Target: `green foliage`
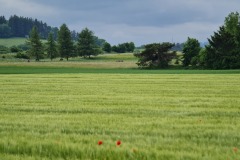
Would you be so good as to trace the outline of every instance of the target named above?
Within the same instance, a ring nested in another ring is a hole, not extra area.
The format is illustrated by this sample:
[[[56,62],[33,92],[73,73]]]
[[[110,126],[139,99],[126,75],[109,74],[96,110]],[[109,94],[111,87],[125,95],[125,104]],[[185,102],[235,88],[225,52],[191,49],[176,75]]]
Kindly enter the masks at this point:
[[[30,49],[30,46],[26,43],[24,44],[17,45],[17,49],[18,48],[21,50],[26,51]]]
[[[225,19],[225,24],[218,29],[220,30],[216,32],[215,31],[213,36],[209,39],[208,38],[209,44],[206,48],[206,67],[210,69],[239,69],[240,67],[240,23],[239,21],[240,17],[238,12],[234,13],[232,11]]]
[[[132,42],[128,42],[130,43],[126,43],[126,46],[127,52],[133,52],[135,48],[135,44]]]
[[[196,65],[196,59],[198,59],[193,57],[196,57],[198,55],[201,49],[199,41],[197,39],[191,38],[188,37],[188,40],[184,43],[183,50],[183,66]]]
[[[206,65],[206,60],[207,52],[206,48],[202,48],[200,51],[198,57],[197,55],[198,59],[198,60],[197,64],[202,67],[205,67]]]
[[[12,53],[16,53],[22,51],[20,48],[16,46],[12,46],[11,48],[10,46],[10,50]]]
[[[34,26],[31,31],[30,33],[30,37],[29,38],[28,43],[30,46],[31,47],[28,52],[37,59],[35,60],[37,61],[41,60],[39,59],[43,57],[43,51],[44,53],[42,43],[40,40],[39,34],[36,26]]]
[[[97,49],[94,48],[97,48],[96,43],[95,45],[94,35],[93,31],[92,31],[87,28],[86,28],[84,29],[83,29],[79,35],[78,40],[77,47],[79,56],[81,56],[85,58],[88,57],[90,58],[91,55],[98,55],[99,53]]]
[[[135,48],[135,44],[132,42],[128,42],[126,43],[119,44],[116,46],[115,44],[112,48],[112,51],[119,53],[133,52]]]
[[[134,54],[135,56],[139,58],[139,60],[137,64],[139,67],[154,68],[166,68],[169,66],[169,62],[175,57],[176,57],[176,52],[171,52],[170,49],[175,45],[167,42],[165,43],[156,43],[145,45],[145,50],[141,53]]]
[[[240,24],[239,19],[240,17],[238,12],[234,13],[235,12],[231,12],[225,19],[225,21],[224,28],[225,26],[227,33],[228,31],[231,35],[235,36],[239,34],[240,30]]]
[[[11,28],[8,26],[7,21],[4,16],[0,16],[0,38],[7,38],[11,36]]]
[[[210,45],[206,46],[207,55],[206,53],[206,64],[207,68],[214,69],[231,69],[240,68],[240,53],[238,49],[238,45],[235,39],[234,35],[230,34],[227,30],[226,32],[226,28],[222,26],[223,27],[220,27],[219,31],[214,33],[214,35],[208,40]]]
[[[224,27],[225,27],[227,32],[231,34],[234,37],[235,41],[236,45],[237,43],[237,47],[235,48],[240,55],[240,16],[238,12],[233,12],[229,14],[225,19],[225,23]]]
[[[11,36],[11,28],[6,24],[0,24],[0,37],[3,38],[7,38]]]
[[[6,23],[10,30],[10,33],[9,31],[6,33],[7,37],[25,37],[29,35],[29,33],[34,26],[36,26],[37,27],[39,32],[39,36],[46,39],[49,32],[53,32],[56,34],[57,31],[53,28],[49,26],[41,21],[39,21],[36,19],[33,20],[32,18],[20,17],[16,15],[12,16],[10,16],[9,20],[5,20],[8,22]],[[4,36],[0,34],[1,39]]]
[[[0,16],[0,25],[3,24],[7,24],[7,19],[6,21],[5,16]]]
[[[15,57],[21,59],[30,59],[30,57],[28,55],[21,52],[18,52]]]
[[[71,36],[71,33],[66,24],[63,24],[60,28],[59,32],[58,33],[58,50],[61,57],[62,58],[66,58],[68,60],[72,55],[74,48]]]
[[[111,45],[107,42],[105,42],[103,46],[103,51],[108,52],[106,53],[110,53],[112,50]]]
[[[184,43],[176,43],[172,48],[171,50],[176,51],[182,51],[183,49]]]
[[[56,43],[54,40],[53,33],[50,33],[48,39],[47,46],[47,50],[46,48],[47,52],[49,58],[50,56],[51,61],[53,58],[56,58],[58,54],[57,52],[57,48]]]
[[[100,37],[94,36],[95,45],[98,47],[102,48],[106,42],[106,40],[102,39],[98,38]]]
[[[0,46],[0,54],[4,54],[9,52],[9,48],[5,46],[1,45]]]

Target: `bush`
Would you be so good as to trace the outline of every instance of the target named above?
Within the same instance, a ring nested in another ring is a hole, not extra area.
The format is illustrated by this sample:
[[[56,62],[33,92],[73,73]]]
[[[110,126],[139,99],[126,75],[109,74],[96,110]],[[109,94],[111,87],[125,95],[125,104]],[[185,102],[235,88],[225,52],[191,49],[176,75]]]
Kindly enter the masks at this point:
[[[16,53],[21,51],[21,49],[16,46],[12,46],[10,49],[10,50],[12,53]]]
[[[0,46],[0,54],[4,54],[9,53],[9,48],[5,46],[1,45]]]
[[[20,52],[18,53],[17,54],[15,57],[17,58],[24,59],[29,59],[31,58],[27,55],[23,53]]]
[[[26,44],[20,44],[22,45],[18,45],[17,47],[22,50],[25,51],[29,50],[30,48],[30,46]]]

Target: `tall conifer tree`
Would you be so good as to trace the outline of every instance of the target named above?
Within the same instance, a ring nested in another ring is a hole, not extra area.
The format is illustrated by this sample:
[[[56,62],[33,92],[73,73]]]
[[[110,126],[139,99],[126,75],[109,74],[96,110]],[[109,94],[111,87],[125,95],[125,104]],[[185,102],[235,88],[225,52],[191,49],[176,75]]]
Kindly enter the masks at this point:
[[[71,33],[66,24],[63,24],[60,28],[60,29],[58,33],[58,47],[59,53],[61,57],[62,58],[66,58],[68,61],[69,57],[71,57],[73,50],[74,47],[73,46],[72,38],[71,37]]]
[[[47,45],[47,52],[48,56],[51,60],[51,62],[53,58],[56,58],[57,54],[57,48],[56,44],[54,40],[53,33],[51,33],[53,32],[49,33]]]
[[[42,43],[40,40],[38,31],[36,26],[34,26],[31,31],[30,34],[29,40],[28,42],[30,46],[30,51],[29,49],[30,54],[36,58],[36,61],[39,61],[42,56],[43,52],[43,48]]]

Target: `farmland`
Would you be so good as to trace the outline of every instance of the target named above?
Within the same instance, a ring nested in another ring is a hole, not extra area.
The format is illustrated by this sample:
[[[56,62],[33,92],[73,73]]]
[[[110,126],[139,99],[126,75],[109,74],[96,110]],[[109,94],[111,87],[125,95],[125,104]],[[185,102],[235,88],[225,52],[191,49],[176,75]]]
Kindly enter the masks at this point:
[[[24,63],[18,62],[10,65],[6,63],[1,63],[0,70],[0,85],[0,156],[5,160],[18,159],[30,160],[41,159],[160,159],[235,159],[239,158],[240,138],[240,126],[239,122],[240,118],[240,79],[239,70],[220,71],[162,70],[138,70],[122,66],[106,68],[102,65],[100,69],[95,66],[88,68],[86,66],[69,62],[72,66],[64,66],[68,63],[60,62],[52,67],[49,62],[37,63]],[[119,147],[115,144],[118,140],[122,143]],[[97,144],[99,140],[103,142],[102,146]],[[114,62],[105,62],[110,63],[114,66]],[[126,60],[123,64],[131,61]]]

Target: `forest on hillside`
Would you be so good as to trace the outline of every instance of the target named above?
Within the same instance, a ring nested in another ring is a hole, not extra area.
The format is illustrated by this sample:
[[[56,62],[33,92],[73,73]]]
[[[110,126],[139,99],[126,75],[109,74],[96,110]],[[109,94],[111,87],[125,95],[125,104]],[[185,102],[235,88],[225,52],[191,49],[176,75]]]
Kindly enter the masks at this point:
[[[13,15],[7,20],[5,17],[6,16],[0,16],[0,38],[22,37],[26,37],[28,36],[31,29],[35,26],[38,28],[41,38],[45,39],[47,38],[49,33],[51,32],[53,33],[55,38],[57,37],[58,28],[56,27],[52,27],[43,22],[36,19],[35,19]],[[73,30],[72,32],[73,36],[75,32]]]
[[[59,28],[57,27],[53,27],[48,25],[48,24],[37,19],[36,19],[25,17],[14,15],[7,19],[6,20],[5,16],[0,16],[0,38],[4,38],[23,37],[28,38],[31,30],[34,26],[37,27],[39,34],[40,38],[43,39],[47,39],[49,34],[50,33],[54,34],[53,35],[54,40],[58,40],[57,39]],[[107,41],[96,36],[94,36],[95,41],[98,46],[103,46],[103,44]],[[78,39],[78,35],[79,33],[74,30],[72,30],[71,32],[70,30],[72,40],[76,41]]]

